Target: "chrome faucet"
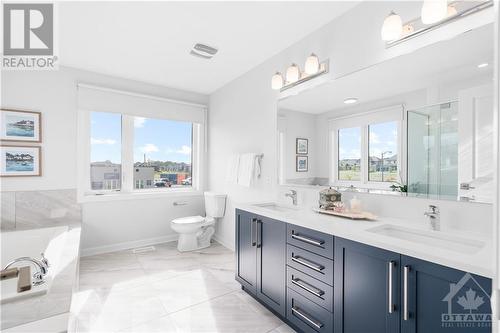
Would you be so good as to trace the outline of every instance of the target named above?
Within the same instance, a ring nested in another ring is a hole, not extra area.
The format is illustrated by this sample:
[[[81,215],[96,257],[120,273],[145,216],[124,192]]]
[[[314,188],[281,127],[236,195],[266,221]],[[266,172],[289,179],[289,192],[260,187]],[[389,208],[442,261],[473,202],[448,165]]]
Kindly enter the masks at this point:
[[[46,279],[44,279],[48,272],[49,264],[48,260],[45,258],[44,253],[41,253],[41,258],[39,259],[28,257],[21,257],[14,260],[8,263],[3,269],[4,270],[8,269],[11,266],[17,263],[22,262],[29,262],[35,265],[38,270],[33,274],[33,285],[39,285],[44,283]]]
[[[290,192],[285,194],[285,197],[289,197],[292,198],[292,202],[295,207],[297,204],[297,191],[295,190],[290,190]]]
[[[430,211],[425,212],[424,215],[428,217],[429,219],[431,229],[435,231],[439,231],[440,229],[440,212],[438,207],[434,205],[429,205],[429,207]]]

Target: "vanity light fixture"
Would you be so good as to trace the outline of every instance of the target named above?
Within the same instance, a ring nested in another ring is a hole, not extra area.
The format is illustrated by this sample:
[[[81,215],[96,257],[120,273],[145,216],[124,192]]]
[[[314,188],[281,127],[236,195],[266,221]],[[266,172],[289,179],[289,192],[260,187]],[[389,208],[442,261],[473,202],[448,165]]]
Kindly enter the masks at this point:
[[[356,98],[348,98],[344,100],[344,104],[353,104],[358,102],[358,99]]]
[[[490,65],[487,63],[482,63],[476,66],[481,69],[482,68],[484,68]]]
[[[495,0],[481,0],[475,1],[461,0],[451,1],[449,4],[447,0],[424,0],[421,10],[421,16],[406,22],[400,23],[401,17],[392,11],[385,19],[382,26],[381,33],[382,40],[386,42],[386,48],[388,48],[410,39],[416,37],[450,23],[493,6]]]
[[[286,75],[286,83],[293,83],[297,82],[300,78],[300,71],[299,66],[293,63],[287,68]]]
[[[448,7],[447,0],[424,0],[421,12],[421,17],[422,23],[427,24],[433,24],[438,22],[442,20],[447,17],[448,11]]]
[[[329,72],[329,62],[328,60],[321,62],[316,54],[312,53],[306,60],[304,68],[302,72],[297,64],[293,63],[288,67],[285,73],[285,77],[278,71],[272,76],[271,81],[271,86],[273,90],[279,90],[283,91],[290,88],[302,83]]]
[[[319,58],[313,52],[306,60],[304,69],[305,73],[309,75],[313,75],[317,73],[319,71],[320,67]]]
[[[381,34],[382,40],[387,41],[395,40],[401,37],[403,30],[402,18],[393,11],[392,10],[385,19],[381,30]]]
[[[280,72],[276,72],[272,77],[272,81],[271,84],[273,90],[278,90],[282,88],[284,84],[284,80],[282,75]]]

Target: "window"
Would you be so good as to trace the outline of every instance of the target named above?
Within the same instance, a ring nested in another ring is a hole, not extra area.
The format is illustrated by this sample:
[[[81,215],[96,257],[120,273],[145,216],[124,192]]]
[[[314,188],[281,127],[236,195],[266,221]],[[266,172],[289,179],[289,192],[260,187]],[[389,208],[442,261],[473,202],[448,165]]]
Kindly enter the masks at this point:
[[[368,125],[369,134],[368,139],[369,154],[368,179],[370,181],[383,182],[394,182],[398,181],[398,157],[397,153],[398,127],[398,123],[394,121]]]
[[[342,186],[348,186],[353,185],[358,187],[379,188],[388,188],[395,182],[400,181],[400,166],[399,161],[401,145],[400,140],[400,134],[403,111],[402,105],[354,116],[331,120],[330,126],[332,135],[332,170],[331,174],[332,182]]]
[[[338,130],[338,180],[357,181],[361,181],[361,128],[357,127],[358,128],[344,128]]]
[[[90,186],[92,190],[120,190],[121,186],[121,130],[122,122],[120,114],[97,112],[91,112],[90,117],[90,142],[91,146],[90,153]]]
[[[193,127],[192,123],[187,122],[158,119],[154,119],[139,117],[134,117],[134,177],[135,189],[154,188],[170,188],[191,187],[192,171],[192,132]]]

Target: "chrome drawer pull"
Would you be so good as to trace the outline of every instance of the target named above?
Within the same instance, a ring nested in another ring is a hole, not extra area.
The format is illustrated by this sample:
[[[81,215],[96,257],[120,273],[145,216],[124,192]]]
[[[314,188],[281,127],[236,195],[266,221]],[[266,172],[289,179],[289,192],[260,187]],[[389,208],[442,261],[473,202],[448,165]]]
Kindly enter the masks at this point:
[[[323,247],[324,241],[319,241],[302,236],[292,233],[291,237],[294,239],[295,239],[308,243],[319,247]]]
[[[390,261],[388,264],[388,314],[392,314],[394,310],[393,297],[392,288],[393,290],[393,273],[394,261]]]
[[[316,264],[297,256],[297,257],[292,255],[292,256],[291,260],[298,263],[303,265],[314,270],[318,272],[321,272],[325,267],[321,265]]]
[[[312,325],[318,329],[322,328],[324,325],[320,322],[316,320],[312,319],[309,318],[306,314],[302,313],[298,307],[293,306],[291,309],[293,314],[295,314],[297,315],[308,323]]]
[[[403,320],[406,321],[409,319],[408,304],[408,275],[410,268],[409,266],[404,266],[404,272],[403,270],[404,275],[403,282]]]
[[[304,282],[297,278],[296,279],[292,278],[291,282],[301,288],[313,294],[318,297],[321,297],[324,293],[325,292],[312,286],[305,282]]]

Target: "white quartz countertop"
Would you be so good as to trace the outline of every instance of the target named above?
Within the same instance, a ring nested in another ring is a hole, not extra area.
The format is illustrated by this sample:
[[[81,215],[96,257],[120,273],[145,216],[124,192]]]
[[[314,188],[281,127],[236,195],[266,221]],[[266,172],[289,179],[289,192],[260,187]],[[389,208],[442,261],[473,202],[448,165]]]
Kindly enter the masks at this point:
[[[235,205],[236,208],[270,218],[322,232],[328,234],[417,258],[464,271],[491,278],[493,274],[492,252],[493,252],[492,242],[488,235],[453,230],[431,231],[428,225],[412,223],[401,219],[386,217],[378,217],[376,221],[353,220],[339,217],[316,213],[311,207],[298,208],[284,212],[276,211],[256,205],[264,203],[240,203]],[[444,233],[458,237],[484,242],[484,246],[474,253],[468,254],[430,245],[379,234],[369,231],[369,229],[387,224],[409,228],[430,233]]]

